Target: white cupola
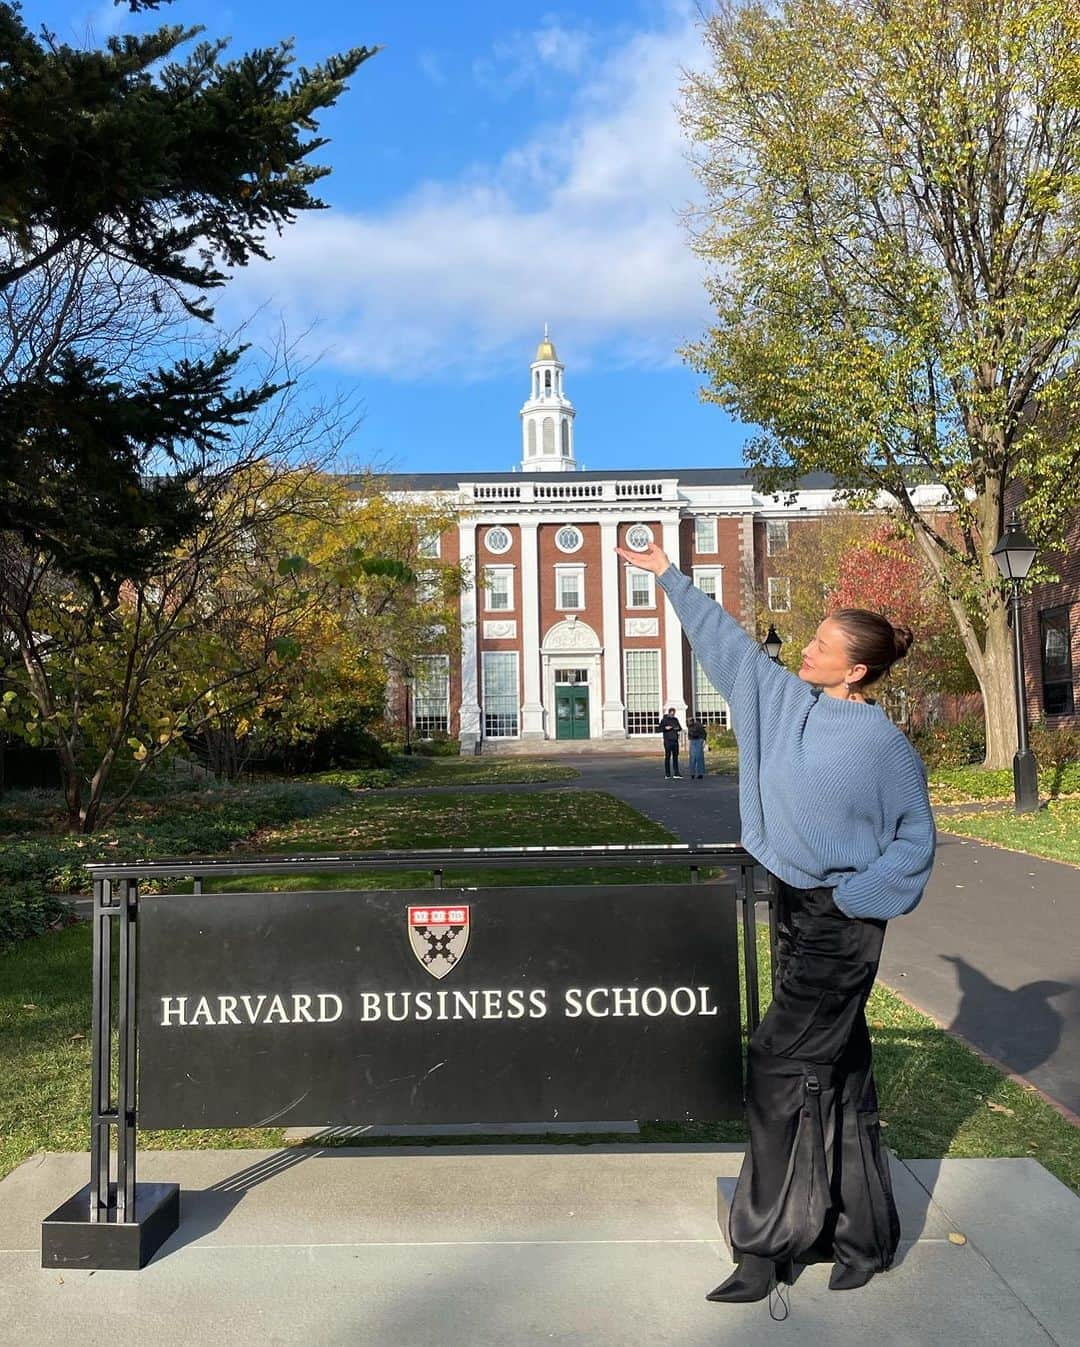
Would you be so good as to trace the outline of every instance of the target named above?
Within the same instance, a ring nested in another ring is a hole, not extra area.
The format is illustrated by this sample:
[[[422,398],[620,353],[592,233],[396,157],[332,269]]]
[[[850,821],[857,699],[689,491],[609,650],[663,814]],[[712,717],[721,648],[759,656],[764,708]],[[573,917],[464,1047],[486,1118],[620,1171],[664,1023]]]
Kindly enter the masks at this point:
[[[576,409],[564,394],[563,383],[564,366],[559,360],[545,324],[544,334],[531,367],[531,393],[521,410],[523,441],[521,471],[575,471],[573,423]]]

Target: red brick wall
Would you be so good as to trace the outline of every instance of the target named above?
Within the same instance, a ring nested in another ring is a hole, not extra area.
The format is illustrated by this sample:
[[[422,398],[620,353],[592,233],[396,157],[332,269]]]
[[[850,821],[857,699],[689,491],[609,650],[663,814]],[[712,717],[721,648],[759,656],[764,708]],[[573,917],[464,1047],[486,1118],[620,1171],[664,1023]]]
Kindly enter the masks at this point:
[[[1078,512],[1068,532],[1064,551],[1045,557],[1047,564],[1059,574],[1060,578],[1056,583],[1035,585],[1022,595],[1022,631],[1029,719],[1034,723],[1046,719],[1048,726],[1080,725],[1080,512]],[[1047,716],[1044,709],[1039,614],[1047,609],[1068,609],[1070,623],[1073,695],[1074,709],[1072,715]]]

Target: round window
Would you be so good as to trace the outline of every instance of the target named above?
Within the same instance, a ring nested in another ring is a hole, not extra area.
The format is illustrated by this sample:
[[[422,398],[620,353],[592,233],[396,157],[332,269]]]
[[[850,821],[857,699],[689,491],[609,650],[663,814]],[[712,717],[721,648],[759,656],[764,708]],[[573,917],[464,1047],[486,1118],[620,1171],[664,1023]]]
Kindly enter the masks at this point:
[[[574,553],[582,547],[583,539],[580,530],[572,526],[567,526],[558,530],[555,541],[559,550],[565,553]]]
[[[628,529],[626,535],[626,543],[629,548],[636,551],[645,551],[653,540],[652,530],[648,526],[641,524],[636,524]]]
[[[508,530],[501,526],[496,526],[488,529],[485,538],[485,543],[488,551],[498,554],[504,553],[509,550],[512,544],[512,539]]]

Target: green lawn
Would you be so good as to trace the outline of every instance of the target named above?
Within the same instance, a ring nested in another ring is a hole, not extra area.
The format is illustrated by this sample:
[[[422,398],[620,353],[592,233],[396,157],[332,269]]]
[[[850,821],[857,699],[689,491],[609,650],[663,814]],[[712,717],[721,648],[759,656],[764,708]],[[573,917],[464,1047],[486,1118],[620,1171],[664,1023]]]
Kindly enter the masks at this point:
[[[980,839],[1009,849],[1080,866],[1080,799],[1051,800],[1036,813],[1016,815],[1007,805],[971,814],[937,816],[938,828],[944,831]]]
[[[386,772],[374,773],[369,769],[352,770],[344,769],[320,773],[309,778],[315,782],[355,789],[368,788],[373,778],[383,786],[408,787],[521,784],[576,780],[580,774],[574,767],[564,764],[526,759],[496,759],[415,756],[396,759],[393,767]]]
[[[1012,769],[987,769],[977,766],[933,769],[928,775],[931,798],[934,804],[955,804],[988,801],[1007,801],[1013,798],[1014,787]],[[1060,767],[1043,768],[1038,773],[1040,796],[1045,799],[1080,795],[1080,763],[1071,763]]]
[[[869,1006],[887,1142],[903,1157],[1033,1155],[1075,1190],[1080,1190],[1080,1134],[1034,1093],[1008,1080],[890,992],[878,987]],[[0,1175],[34,1152],[45,1149],[85,1149],[88,1144],[90,936],[88,927],[80,925],[22,942],[0,958]],[[250,843],[254,850],[362,849],[399,847],[668,841],[665,831],[599,791],[386,797],[361,793],[308,819],[285,822],[259,833]],[[144,1147],[280,1146],[282,1131],[265,1130],[153,1132],[139,1134]],[[656,1141],[735,1140],[744,1136],[740,1124],[645,1122],[642,1136]],[[529,871],[516,882],[573,882],[642,878],[641,868],[581,872]],[[363,877],[363,885],[404,886],[430,882],[430,876],[402,874]],[[453,881],[491,884],[512,882],[509,874],[460,874]],[[271,887],[274,880],[240,880],[231,887]],[[768,985],[765,933],[761,933],[763,987]],[[675,868],[667,877],[683,878]]]

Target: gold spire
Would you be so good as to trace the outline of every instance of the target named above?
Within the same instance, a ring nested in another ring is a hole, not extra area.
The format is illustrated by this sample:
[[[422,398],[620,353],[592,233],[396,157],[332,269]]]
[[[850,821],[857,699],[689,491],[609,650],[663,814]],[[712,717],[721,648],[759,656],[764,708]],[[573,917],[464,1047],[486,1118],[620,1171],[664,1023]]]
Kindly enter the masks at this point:
[[[558,359],[554,346],[549,336],[547,323],[544,324],[544,336],[538,346],[534,362],[545,361],[557,361]]]

